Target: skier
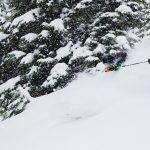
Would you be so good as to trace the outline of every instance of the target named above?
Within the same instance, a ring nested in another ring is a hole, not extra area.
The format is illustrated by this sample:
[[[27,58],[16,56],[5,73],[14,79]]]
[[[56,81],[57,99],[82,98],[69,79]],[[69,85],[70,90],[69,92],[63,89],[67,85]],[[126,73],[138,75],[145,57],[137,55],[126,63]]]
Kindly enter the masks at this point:
[[[117,54],[113,55],[108,54],[104,56],[103,57],[102,61],[104,61],[102,62],[108,66],[104,69],[105,72],[114,71],[118,70],[123,62],[126,60],[127,54],[126,52],[118,52]]]
[[[117,53],[116,57],[115,66],[116,66],[115,70],[118,70],[121,66],[121,64],[125,61],[127,57],[127,53],[125,52],[120,52],[118,53]]]

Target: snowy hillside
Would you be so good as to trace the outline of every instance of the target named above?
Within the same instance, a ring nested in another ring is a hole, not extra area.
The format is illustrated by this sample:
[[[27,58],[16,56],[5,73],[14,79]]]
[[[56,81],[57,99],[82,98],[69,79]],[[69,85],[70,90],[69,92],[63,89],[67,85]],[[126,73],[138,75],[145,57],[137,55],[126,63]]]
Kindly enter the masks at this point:
[[[109,55],[114,60],[105,65],[110,65],[115,64],[121,52],[125,57],[120,63],[120,65],[125,61],[128,54],[137,42],[145,35],[149,35],[150,31],[150,4],[149,0],[0,0],[0,117],[5,120],[24,111],[33,98],[49,94],[65,87],[71,82],[76,79],[79,73],[97,68],[99,70],[102,65],[104,59]],[[91,88],[95,89],[94,84]]]
[[[83,73],[79,75],[78,79],[62,90],[53,93],[49,95],[43,96],[33,100],[28,106],[26,111],[17,116],[0,123],[0,148],[3,150],[51,150],[111,150],[150,150],[150,100],[150,91],[149,93],[150,86],[149,82],[150,72],[150,64],[145,64],[124,68],[122,68],[116,72],[105,73],[97,72],[94,76],[92,75]],[[140,61],[145,61],[150,57],[150,53],[149,49],[150,45],[150,37],[145,37],[142,42],[136,45],[135,49],[130,52],[128,60],[125,62],[128,64]]]

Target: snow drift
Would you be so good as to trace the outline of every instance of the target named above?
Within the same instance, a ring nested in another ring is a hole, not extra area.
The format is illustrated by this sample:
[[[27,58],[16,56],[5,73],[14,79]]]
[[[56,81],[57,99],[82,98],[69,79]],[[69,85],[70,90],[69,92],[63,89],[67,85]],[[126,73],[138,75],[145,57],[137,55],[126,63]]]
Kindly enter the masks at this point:
[[[0,146],[2,150],[47,150],[51,149],[54,150],[100,150],[121,150],[134,150],[132,149],[141,150],[150,150],[150,116],[149,118],[150,110],[149,92],[150,86],[149,82],[150,72],[150,66],[148,63],[130,67],[123,68],[116,72],[104,73],[98,72],[94,75],[88,74],[80,74],[78,79],[62,90],[53,93],[49,95],[43,96],[36,99],[28,105],[28,110],[17,116],[0,123]],[[147,60],[150,55],[149,47],[150,45],[150,37],[146,37],[140,45],[139,43],[136,47],[130,54],[128,59],[127,64],[143,60]]]

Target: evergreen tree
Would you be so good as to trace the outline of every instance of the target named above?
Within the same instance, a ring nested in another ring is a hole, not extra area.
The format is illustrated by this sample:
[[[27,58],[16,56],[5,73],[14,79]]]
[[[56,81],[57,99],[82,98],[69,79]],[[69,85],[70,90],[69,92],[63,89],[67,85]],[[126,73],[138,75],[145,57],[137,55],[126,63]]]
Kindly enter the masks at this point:
[[[134,30],[135,29],[144,29],[148,19],[149,11],[149,5],[143,0],[90,0],[92,1],[84,0],[60,0],[62,1],[54,0],[10,0],[10,6],[12,16],[8,19],[7,15],[1,19],[0,32],[2,38],[0,41],[0,83],[4,85],[7,81],[16,79],[16,77],[20,77],[13,89],[7,89],[0,93],[0,113],[3,117],[5,119],[21,112],[24,110],[29,100],[21,91],[23,90],[27,90],[31,96],[35,97],[53,92],[54,91],[67,85],[75,77],[76,73],[91,68],[96,67],[98,63],[100,63],[105,54],[110,54],[117,53],[121,51],[128,51],[134,44],[137,40]],[[142,30],[137,30],[142,32]]]

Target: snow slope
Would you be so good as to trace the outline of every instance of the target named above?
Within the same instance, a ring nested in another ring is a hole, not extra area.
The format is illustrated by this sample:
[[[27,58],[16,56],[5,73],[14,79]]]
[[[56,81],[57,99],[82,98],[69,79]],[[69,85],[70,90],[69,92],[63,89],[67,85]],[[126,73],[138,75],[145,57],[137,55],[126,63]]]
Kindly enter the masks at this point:
[[[79,78],[64,89],[53,93],[49,95],[40,97],[33,101],[25,112],[15,117],[0,123],[0,149],[3,150],[76,150],[150,150],[150,91],[149,93],[150,85],[149,79],[150,77],[150,64],[141,64],[141,65],[124,68],[121,69],[117,72],[103,73],[99,72],[94,75],[84,74],[79,75]],[[150,55],[150,37],[147,37],[130,53],[129,58],[126,64],[147,60]]]

